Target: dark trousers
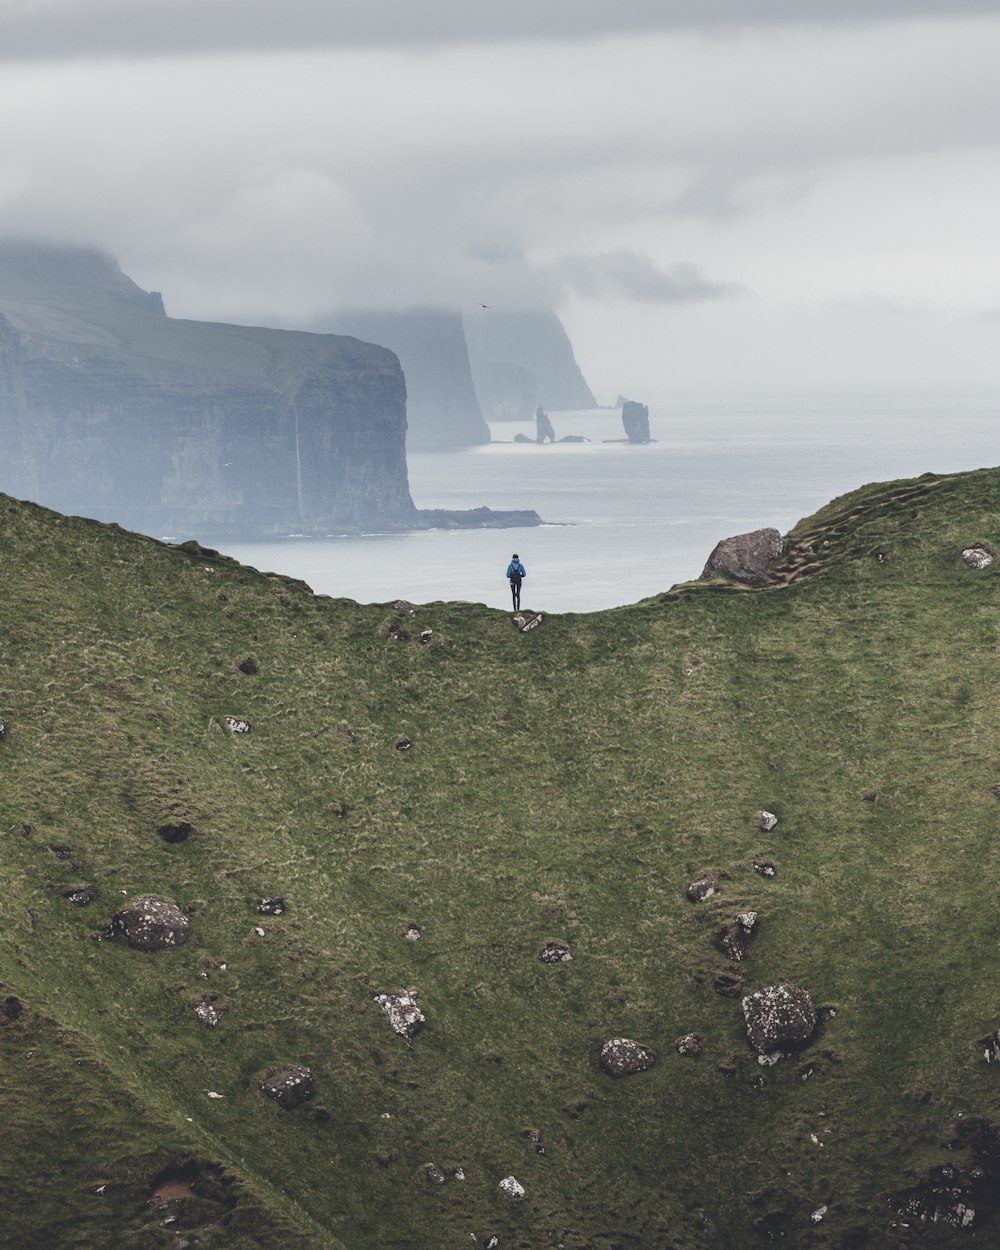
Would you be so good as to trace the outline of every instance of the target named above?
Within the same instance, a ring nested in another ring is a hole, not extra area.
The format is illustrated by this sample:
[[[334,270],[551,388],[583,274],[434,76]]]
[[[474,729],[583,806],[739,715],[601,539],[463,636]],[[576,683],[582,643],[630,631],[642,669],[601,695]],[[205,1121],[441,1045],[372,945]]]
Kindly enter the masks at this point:
[[[511,579],[510,584],[512,593],[513,607],[516,611],[520,606],[521,578],[517,579]]]

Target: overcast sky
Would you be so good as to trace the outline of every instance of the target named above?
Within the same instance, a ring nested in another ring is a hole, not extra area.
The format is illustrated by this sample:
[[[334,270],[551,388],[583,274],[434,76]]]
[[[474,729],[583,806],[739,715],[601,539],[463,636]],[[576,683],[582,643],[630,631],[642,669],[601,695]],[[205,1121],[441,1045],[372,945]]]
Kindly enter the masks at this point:
[[[113,252],[140,286],[162,290],[170,315],[301,324],[333,308],[432,305],[470,311],[542,301],[561,312],[588,380],[605,402],[620,392],[655,400],[679,391],[1000,389],[1000,0],[480,0],[7,0],[0,2],[0,232],[94,243]]]

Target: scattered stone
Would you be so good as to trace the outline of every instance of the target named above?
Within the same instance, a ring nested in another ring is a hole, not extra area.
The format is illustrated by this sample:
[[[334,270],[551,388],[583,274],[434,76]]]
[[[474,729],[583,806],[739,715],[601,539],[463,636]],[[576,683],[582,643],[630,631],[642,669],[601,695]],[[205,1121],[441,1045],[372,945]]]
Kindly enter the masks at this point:
[[[90,904],[96,896],[95,890],[89,886],[70,887],[64,891],[64,897],[71,903],[76,906],[86,906]]]
[[[778,822],[777,816],[766,810],[762,810],[758,813],[757,820],[758,829],[762,832],[769,832],[775,827]]]
[[[547,964],[553,964],[571,961],[572,957],[569,947],[563,942],[552,940],[544,943],[540,949],[537,956],[540,961]]]
[[[286,909],[285,901],[282,896],[261,897],[256,904],[256,911],[261,914],[272,915],[282,915]]]
[[[763,1054],[758,1054],[757,1059],[758,1065],[765,1067],[770,1067],[774,1066],[783,1059],[787,1057],[784,1052],[778,1050]]]
[[[3,739],[6,735],[6,723],[2,720],[0,720],[0,739]]]
[[[742,972],[737,970],[728,970],[719,974],[712,985],[716,993],[724,997],[737,998],[743,994],[744,984],[744,977]]]
[[[873,553],[874,558],[879,565],[886,565],[889,561],[889,553],[880,548]]]
[[[414,923],[410,923],[402,930],[402,935],[405,940],[414,941],[421,939],[421,932],[418,926]]]
[[[771,861],[763,861],[753,860],[753,869],[760,875],[767,878],[773,878],[776,874],[776,865]]]
[[[246,675],[255,675],[259,673],[260,669],[258,661],[252,656],[246,656],[239,661],[237,665],[238,669]]]
[[[831,1005],[824,1005],[816,1008],[817,1022],[820,1026],[837,1016],[837,1008]]]
[[[166,842],[170,844],[175,844],[185,841],[193,831],[192,825],[186,821],[161,825],[157,830],[158,835]]]
[[[700,903],[721,892],[721,888],[715,880],[706,875],[688,885],[687,889],[687,898],[694,903]]]
[[[962,550],[962,559],[970,568],[981,570],[990,566],[995,558],[995,553],[988,545],[981,543],[975,543]]]
[[[373,997],[386,1017],[393,1031],[409,1040],[422,1030],[427,1020],[416,1004],[417,991],[398,988],[396,992],[391,994],[378,994]]]
[[[810,1217],[812,1222],[815,1223],[821,1222],[827,1212],[828,1208],[825,1204],[812,1211]]]
[[[798,1047],[813,1038],[817,1024],[817,1012],[807,991],[791,984],[782,982],[768,986],[744,998],[742,1004],[746,1023],[748,1042],[759,1055],[766,1055],[781,1049]]]
[[[712,551],[701,575],[702,578],[708,578],[720,573],[744,581],[763,581],[767,579],[769,569],[786,551],[786,542],[775,528],[763,528],[758,530],[724,539]]]
[[[496,1235],[492,1235],[487,1240],[485,1244],[485,1250],[497,1250],[500,1244],[499,1239]]]
[[[419,638],[421,644],[425,644],[429,643],[433,633],[432,629],[426,628],[421,631]]]
[[[410,632],[402,623],[396,620],[392,620],[385,625],[384,630],[384,634],[387,639],[402,641],[407,641],[410,637]]]
[[[393,602],[389,605],[395,612],[408,615],[412,617],[416,615],[416,609],[413,603],[400,599]]]
[[[755,932],[758,917],[758,913],[751,911],[738,915],[734,923],[723,928],[719,933],[717,939],[719,948],[728,959],[735,962],[742,962]]]
[[[193,1002],[193,1010],[198,1019],[208,1027],[213,1028],[217,1026],[225,1014],[226,1008],[217,995],[205,995]]]
[[[512,621],[520,632],[527,632],[539,626],[542,622],[542,614],[537,612],[519,612],[512,617]]]
[[[675,1046],[677,1053],[683,1056],[698,1058],[703,1054],[703,1044],[701,1040],[697,1035],[689,1033],[677,1039]]]
[[[645,1071],[652,1067],[656,1057],[652,1050],[630,1039],[616,1038],[606,1042],[601,1051],[599,1061],[600,1067],[608,1074],[616,1077]]]
[[[412,745],[411,740],[404,736],[400,736],[395,743],[395,749],[399,751],[407,751]]]
[[[452,1169],[452,1174],[455,1180],[462,1181],[466,1181],[466,1175],[463,1168],[459,1166]]]
[[[187,940],[189,921],[177,904],[168,899],[153,895],[144,895],[135,899],[111,919],[114,932],[124,933],[131,947],[146,950],[156,950],[179,946]]]
[[[862,801],[873,803],[877,801],[878,795],[877,791],[873,790],[866,790],[861,794]]]
[[[232,716],[226,716],[223,722],[227,730],[235,734],[246,734],[252,732],[252,726],[248,719]]]
[[[258,937],[265,937],[265,930],[260,926],[255,927],[255,932]]]
[[[314,1087],[312,1075],[309,1068],[301,1065],[277,1064],[267,1069],[260,1077],[260,1087],[263,1093],[274,1100],[284,1109],[293,1109],[314,1096]]]
[[[981,1049],[983,1049],[984,1058],[987,1063],[1000,1063],[1000,1028],[997,1032],[981,1040],[978,1044]]]
[[[509,1197],[516,1200],[522,1199],[525,1195],[525,1190],[512,1175],[504,1178],[499,1182],[499,1189]]]
[[[447,1180],[445,1172],[433,1163],[427,1163],[423,1165],[422,1170],[427,1181],[436,1185],[443,1185]]]

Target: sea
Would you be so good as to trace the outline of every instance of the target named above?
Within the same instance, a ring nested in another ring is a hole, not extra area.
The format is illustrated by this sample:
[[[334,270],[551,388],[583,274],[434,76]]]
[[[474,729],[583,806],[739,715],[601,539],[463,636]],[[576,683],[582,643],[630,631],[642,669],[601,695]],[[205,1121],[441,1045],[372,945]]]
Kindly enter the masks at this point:
[[[503,572],[515,551],[527,569],[521,607],[544,612],[579,613],[631,604],[698,576],[715,544],[722,538],[769,525],[783,532],[833,499],[866,483],[1000,465],[1000,393],[963,395],[802,396],[674,399],[650,408],[651,443],[627,444],[617,409],[551,413],[557,439],[573,434],[589,441],[539,445],[512,441],[518,432],[534,437],[534,422],[493,424],[491,444],[448,453],[410,452],[408,462],[411,495],[419,508],[535,509],[543,526],[511,529],[439,530],[214,545],[248,565],[304,579],[316,592],[363,602],[458,600],[508,608],[511,596]]]

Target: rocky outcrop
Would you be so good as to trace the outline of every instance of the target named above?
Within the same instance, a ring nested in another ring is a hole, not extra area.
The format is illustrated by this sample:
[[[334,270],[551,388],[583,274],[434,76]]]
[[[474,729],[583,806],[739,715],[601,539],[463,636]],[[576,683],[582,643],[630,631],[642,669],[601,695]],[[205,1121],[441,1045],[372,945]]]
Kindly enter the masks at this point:
[[[135,899],[112,918],[112,927],[115,933],[124,933],[130,947],[145,950],[160,950],[182,945],[188,938],[189,920],[175,903],[161,896],[145,895]]]
[[[407,442],[410,449],[425,450],[454,448],[490,442],[490,431],[483,417],[472,374],[461,314],[453,311],[414,309],[401,312],[372,311],[339,313],[312,323],[312,328],[326,333],[345,334],[386,347],[397,356],[405,377],[407,412]]]
[[[741,581],[757,582],[766,580],[770,567],[785,552],[786,542],[775,528],[763,528],[758,530],[724,539],[713,549],[700,577],[707,578],[720,574],[735,578]]]
[[[405,387],[399,362],[389,350],[352,338],[170,319],[158,294],[143,291],[126,277],[111,258],[93,250],[0,242],[0,490],[71,513],[82,513],[156,535],[198,532],[243,536],[413,525],[416,513],[409,494],[405,457]]]
[[[655,1055],[652,1050],[630,1039],[616,1038],[606,1042],[601,1051],[599,1059],[600,1066],[603,1071],[615,1077],[642,1072],[652,1067],[655,1062]]]
[[[810,995],[806,990],[788,983],[782,982],[765,987],[742,1000],[748,1040],[758,1054],[763,1055],[786,1049],[795,1049],[812,1038],[817,1027],[817,1013]]]
[[[473,377],[483,414],[488,421],[531,420],[539,404],[547,410],[585,409],[595,407],[596,402],[577,365],[570,341],[557,315],[549,309],[518,310],[508,311],[492,308],[463,318]]]
[[[634,401],[627,400],[622,403],[621,415],[624,431],[629,442],[638,444],[650,442],[649,417],[649,411],[647,406]]]
[[[756,931],[758,912],[748,911],[737,916],[735,921],[721,930],[717,938],[718,947],[728,959],[735,962],[741,962],[744,958],[750,943]]]
[[[259,1079],[261,1091],[276,1102],[284,1109],[292,1109],[313,1098],[315,1093],[312,1075],[309,1068],[301,1065],[285,1064],[278,1064],[272,1066],[262,1073]]]

